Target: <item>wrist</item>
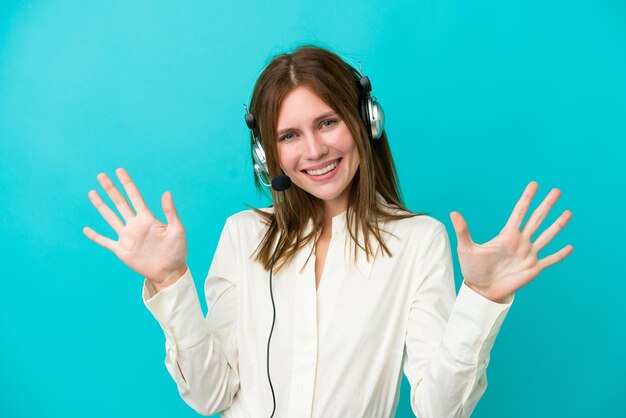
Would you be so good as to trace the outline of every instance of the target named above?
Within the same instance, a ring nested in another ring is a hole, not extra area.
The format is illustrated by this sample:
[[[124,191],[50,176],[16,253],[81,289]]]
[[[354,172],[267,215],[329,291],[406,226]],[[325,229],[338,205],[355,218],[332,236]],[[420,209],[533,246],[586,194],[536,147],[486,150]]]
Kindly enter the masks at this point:
[[[165,275],[164,279],[158,282],[152,280],[152,283],[157,292],[176,283],[187,271],[188,267],[185,262],[184,265],[174,270],[169,272]]]
[[[491,295],[489,291],[484,289],[481,289],[466,280],[464,280],[465,285],[471,289],[476,293],[487,299],[488,299],[493,302],[502,304],[507,303],[507,300],[508,296],[503,297]]]

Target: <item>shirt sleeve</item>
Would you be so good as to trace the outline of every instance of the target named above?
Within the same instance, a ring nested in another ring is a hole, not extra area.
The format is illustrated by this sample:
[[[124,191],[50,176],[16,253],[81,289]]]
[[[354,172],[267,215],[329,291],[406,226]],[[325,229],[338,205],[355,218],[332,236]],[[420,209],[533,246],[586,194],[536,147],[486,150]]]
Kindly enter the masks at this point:
[[[492,346],[514,298],[512,294],[503,304],[494,302],[480,295],[463,283],[455,299],[454,273],[449,240],[444,226],[440,222],[434,230],[430,242],[419,263],[420,282],[411,300],[404,356],[404,371],[411,387],[411,406],[416,417],[469,417],[487,387],[486,369],[488,365]]]
[[[145,305],[159,323],[165,335],[165,365],[176,384],[180,395],[187,404],[202,415],[209,415],[225,410],[231,405],[240,383],[238,368],[238,360],[236,334],[237,330],[237,251],[230,228],[230,218],[224,226],[205,284],[205,292],[208,310],[207,317],[203,315],[194,281],[189,268],[178,281],[157,293],[151,283],[145,278],[142,295]]]

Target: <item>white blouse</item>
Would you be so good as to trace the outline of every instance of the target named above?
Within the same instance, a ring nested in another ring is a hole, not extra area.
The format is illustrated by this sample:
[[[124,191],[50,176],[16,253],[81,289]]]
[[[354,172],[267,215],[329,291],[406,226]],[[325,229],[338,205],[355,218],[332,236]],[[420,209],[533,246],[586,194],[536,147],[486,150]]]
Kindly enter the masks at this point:
[[[456,299],[450,243],[444,224],[427,215],[383,223],[385,240],[394,257],[386,257],[374,239],[375,257],[367,261],[360,247],[356,264],[344,212],[332,218],[332,236],[318,290],[315,285],[315,253],[305,265],[313,244],[302,249],[291,263],[273,275],[272,283],[276,312],[276,320],[270,347],[270,373],[276,400],[275,418],[317,417],[330,418],[393,417],[397,407],[403,369],[411,387],[410,403],[415,416],[432,418],[469,417],[487,386],[486,370],[495,338],[514,299],[512,294],[503,305],[486,299],[463,284]],[[249,210],[230,216],[225,223],[204,287],[209,315],[204,317],[192,276],[189,270],[174,284],[156,293],[151,283],[145,279],[142,295],[145,305],[158,321],[165,334],[166,368],[173,378],[184,401],[201,415],[209,415],[222,411],[223,417],[270,417],[273,407],[272,395],[267,376],[267,344],[272,322],[272,305],[269,292],[269,273],[251,258],[266,227],[260,216]]]

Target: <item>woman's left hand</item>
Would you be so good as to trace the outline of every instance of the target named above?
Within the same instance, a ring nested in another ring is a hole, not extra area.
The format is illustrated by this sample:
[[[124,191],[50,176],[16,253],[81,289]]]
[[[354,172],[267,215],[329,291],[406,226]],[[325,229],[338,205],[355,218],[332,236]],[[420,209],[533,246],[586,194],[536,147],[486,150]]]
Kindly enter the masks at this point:
[[[466,222],[459,212],[452,212],[450,215],[457,238],[457,250],[461,269],[466,285],[490,300],[501,303],[510,295],[533,280],[545,268],[561,261],[573,251],[573,245],[567,245],[557,252],[538,260],[537,254],[567,225],[572,216],[571,211],[565,210],[558,219],[533,242],[529,241],[561,194],[559,189],[552,189],[540,205],[532,214],[521,231],[520,227],[538,187],[538,183],[533,181],[528,184],[505,226],[495,238],[481,245],[473,242]]]

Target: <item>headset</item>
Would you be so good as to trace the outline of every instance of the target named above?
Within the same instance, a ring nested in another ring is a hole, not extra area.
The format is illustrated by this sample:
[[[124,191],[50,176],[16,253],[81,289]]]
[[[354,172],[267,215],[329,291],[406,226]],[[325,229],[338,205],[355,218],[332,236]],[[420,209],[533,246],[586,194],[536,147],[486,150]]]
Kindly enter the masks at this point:
[[[359,82],[361,93],[359,100],[359,109],[361,118],[365,126],[370,141],[375,141],[381,138],[384,128],[384,113],[381,105],[371,93],[372,89],[370,79],[359,71]],[[271,187],[272,180],[269,174],[265,152],[262,145],[261,137],[254,132],[258,129],[254,115],[249,111],[247,106],[243,104],[246,111],[245,117],[245,121],[252,134],[252,151],[253,165],[255,173],[260,182],[267,187]]]

